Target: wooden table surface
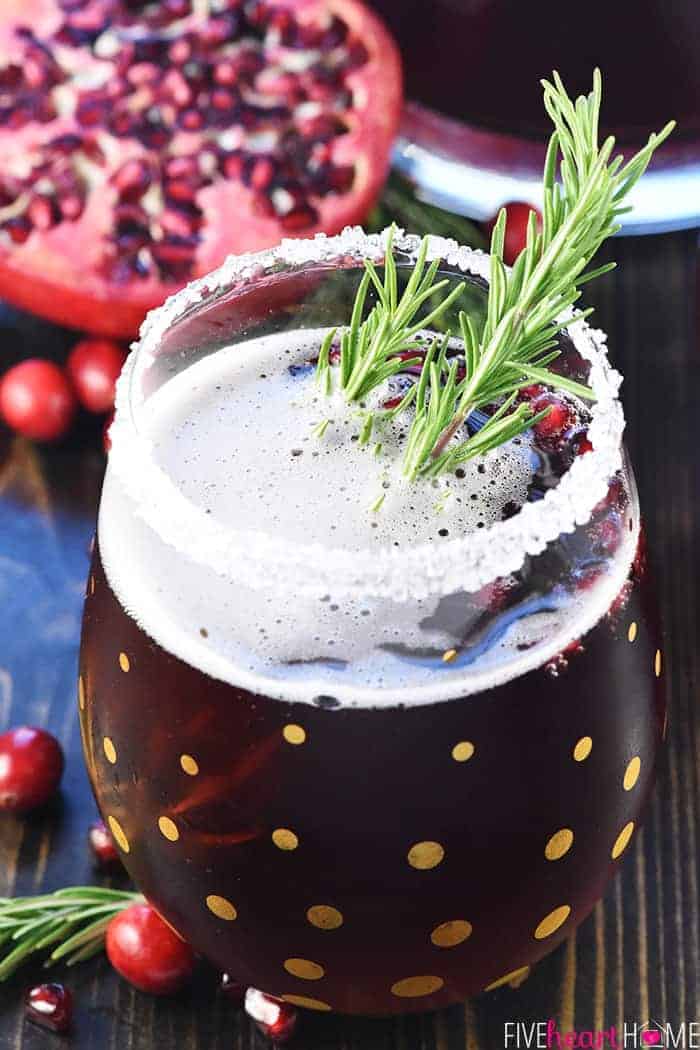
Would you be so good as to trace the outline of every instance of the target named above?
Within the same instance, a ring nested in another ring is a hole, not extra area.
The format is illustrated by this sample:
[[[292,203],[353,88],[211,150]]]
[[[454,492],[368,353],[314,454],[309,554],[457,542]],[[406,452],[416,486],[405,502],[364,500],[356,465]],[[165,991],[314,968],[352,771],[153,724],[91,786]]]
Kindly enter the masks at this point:
[[[495,1050],[504,1046],[504,1022],[556,1020],[560,1030],[602,1029],[653,1020],[675,1027],[700,1019],[700,935],[698,885],[700,828],[700,715],[698,707],[698,604],[700,572],[700,347],[698,339],[697,233],[614,242],[620,269],[588,289],[587,300],[598,308],[594,321],[608,331],[612,359],[625,374],[624,397],[629,422],[628,433],[656,568],[665,632],[664,651],[671,715],[666,751],[645,826],[605,898],[569,941],[541,963],[518,991],[506,988],[437,1014],[378,1021],[307,1015],[294,1045],[315,1050],[458,1050]],[[81,760],[75,696],[77,653],[84,580],[103,466],[98,428],[85,424],[62,448],[44,449],[0,435],[0,729],[20,722],[47,725],[60,738],[68,758],[61,796],[48,811],[23,820],[0,816],[0,895],[22,895],[95,879],[85,845],[86,826],[96,813]],[[219,994],[217,975],[203,967],[191,990],[174,1000],[148,999],[117,979],[103,959],[76,968],[66,977],[77,998],[74,1050],[241,1050],[266,1044],[243,1014]],[[58,1038],[23,1021],[22,992],[42,974],[40,965],[31,965],[0,990],[0,1050],[39,1050],[61,1044]],[[31,351],[61,353],[72,336],[7,312],[0,314],[1,366]]]

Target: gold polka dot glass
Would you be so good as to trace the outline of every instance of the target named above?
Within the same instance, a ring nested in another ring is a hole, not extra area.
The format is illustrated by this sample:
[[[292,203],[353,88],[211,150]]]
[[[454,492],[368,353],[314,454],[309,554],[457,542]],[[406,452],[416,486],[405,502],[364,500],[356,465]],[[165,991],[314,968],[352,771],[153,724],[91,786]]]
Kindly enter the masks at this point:
[[[368,253],[382,266],[382,242],[350,232],[337,239],[295,243],[225,267],[175,298],[149,322],[122,379],[86,604],[77,701],[87,766],[102,811],[135,883],[196,950],[239,981],[311,1010],[377,1015],[438,1008],[523,977],[585,919],[630,851],[651,786],[664,723],[664,659],[650,590],[634,481],[620,441],[621,415],[600,341],[584,325],[561,339],[563,370],[599,391],[586,442],[562,465],[557,485],[467,536],[435,536],[415,548],[350,551],[277,536],[241,535],[235,520],[209,515],[159,466],[157,443],[146,437],[150,403],[172,382],[259,335],[298,335],[344,323]],[[484,307],[485,257],[436,241],[432,249],[448,282],[467,278],[462,305],[479,323]],[[400,237],[394,250],[401,284],[406,281],[416,241]],[[271,644],[284,634],[273,661],[255,665],[256,633]],[[319,624],[346,623],[327,643]]]

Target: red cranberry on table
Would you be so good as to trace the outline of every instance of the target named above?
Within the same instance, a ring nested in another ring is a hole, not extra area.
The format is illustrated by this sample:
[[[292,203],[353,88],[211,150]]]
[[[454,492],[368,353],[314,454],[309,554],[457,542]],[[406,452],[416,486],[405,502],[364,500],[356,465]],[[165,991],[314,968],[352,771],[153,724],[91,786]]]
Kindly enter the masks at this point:
[[[504,205],[506,212],[506,229],[504,243],[504,261],[509,265],[513,265],[517,257],[526,245],[527,232],[530,212],[534,211],[537,217],[539,230],[541,229],[542,221],[540,212],[532,206],[523,202],[509,202]],[[497,215],[487,223],[487,228],[491,231],[497,219]]]
[[[53,441],[62,437],[69,428],[76,406],[75,394],[64,372],[53,362],[32,357],[8,369],[0,382],[0,414],[7,425],[24,436],[37,441]]]
[[[100,414],[111,411],[114,405],[115,385],[127,355],[120,345],[110,340],[88,338],[78,342],[70,352],[67,362],[67,371],[80,402],[88,411]]]
[[[164,922],[149,904],[134,904],[122,911],[110,922],[106,936],[106,952],[113,967],[120,975],[141,991],[156,995],[169,995],[183,987],[191,977],[194,967],[194,954],[191,948]]]
[[[88,842],[94,857],[96,865],[100,868],[108,869],[121,866],[121,859],[115,843],[110,831],[102,821],[97,821],[90,826],[88,833]]]
[[[27,1018],[36,1024],[59,1033],[65,1033],[70,1029],[73,1016],[73,998],[70,990],[60,983],[48,983],[31,988],[27,994],[25,1002],[25,1013]]]
[[[13,811],[28,811],[44,804],[51,798],[57,789],[64,769],[63,753],[57,740],[44,729],[31,727],[18,727],[0,735],[0,810]]]
[[[298,1020],[298,1011],[289,1003],[270,996],[265,993],[254,988],[248,988],[245,998],[245,1011],[255,1022],[262,1033],[276,1044],[288,1041],[295,1031]]]

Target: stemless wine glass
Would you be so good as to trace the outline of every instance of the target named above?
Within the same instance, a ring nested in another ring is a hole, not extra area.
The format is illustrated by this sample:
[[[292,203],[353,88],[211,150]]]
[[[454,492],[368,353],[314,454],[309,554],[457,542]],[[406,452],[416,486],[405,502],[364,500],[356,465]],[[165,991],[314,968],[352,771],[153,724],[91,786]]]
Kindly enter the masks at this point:
[[[191,496],[202,462],[166,464],[152,418],[165,392],[197,390],[201,405],[214,396],[217,352],[246,354],[251,339],[271,338],[279,348],[346,320],[367,256],[381,265],[387,239],[350,230],[338,237],[289,242],[265,253],[233,259],[152,313],[122,376],[85,607],[79,686],[80,717],[88,768],[99,804],[133,879],[166,920],[212,962],[241,982],[310,1009],[379,1014],[439,1007],[513,979],[561,941],[590,911],[625,853],[652,783],[665,717],[661,691],[662,657],[641,547],[637,494],[621,440],[624,421],[617,395],[619,376],[607,365],[602,336],[576,321],[562,339],[561,371],[590,383],[596,394],[586,436],[556,482],[466,533],[395,547],[390,537],[359,547],[312,535],[313,521],[274,532],[239,514],[219,515]],[[489,257],[434,237],[429,248],[448,280],[467,279],[459,306],[482,315]],[[398,235],[393,248],[402,283],[416,257],[417,239]],[[246,469],[234,420],[223,471]],[[480,466],[470,476],[477,509],[490,498],[477,488]],[[223,450],[203,444],[213,463]],[[172,398],[172,419],[187,404]]]

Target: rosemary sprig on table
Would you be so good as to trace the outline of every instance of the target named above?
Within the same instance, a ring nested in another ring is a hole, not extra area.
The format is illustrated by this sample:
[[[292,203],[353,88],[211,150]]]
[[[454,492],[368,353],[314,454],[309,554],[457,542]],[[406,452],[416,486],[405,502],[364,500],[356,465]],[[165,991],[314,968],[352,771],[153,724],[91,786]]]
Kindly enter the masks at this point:
[[[418,349],[414,338],[448,308],[460,294],[457,288],[425,318],[412,323],[422,302],[445,286],[439,281],[428,290],[438,271],[437,261],[428,269],[429,285],[422,284],[428,245],[424,239],[417,263],[418,277],[412,276],[400,302],[402,328],[397,327],[396,265],[392,254],[393,229],[387,244],[384,283],[380,282],[375,266],[368,261],[353,310],[352,321],[341,337],[341,386],[348,400],[362,400],[369,391],[412,364],[423,364],[420,379],[391,411],[366,414],[360,441],[370,440],[374,423],[394,416],[414,403],[415,413],[408,437],[403,473],[411,480],[452,470],[457,465],[513,439],[540,419],[527,404],[516,404],[518,392],[531,383],[543,384],[591,400],[592,390],[556,373],[548,367],[559,355],[557,334],[574,320],[587,317],[591,310],[572,312],[583,284],[615,267],[613,262],[586,270],[602,242],[618,230],[617,217],[628,209],[623,200],[645,170],[655,149],[673,131],[672,121],[625,165],[621,156],[611,159],[615,141],[612,136],[597,144],[602,86],[600,72],[595,70],[592,93],[571,101],[557,72],[551,82],[543,81],[545,107],[554,124],[544,168],[542,230],[538,230],[536,214],[531,212],[525,247],[509,272],[503,262],[506,213],[502,210],[493,231],[486,321],[480,334],[467,314],[459,315],[464,358],[449,355],[449,337],[434,343],[423,359],[405,358],[406,353]],[[336,332],[332,332],[324,343],[317,368],[323,390],[331,392],[330,349]],[[473,412],[495,404],[497,408],[459,444],[454,440]],[[380,299],[365,321],[361,321],[370,282]],[[567,310],[571,316],[565,321],[557,320]]]
[[[0,898],[0,981],[7,980],[30,955],[51,950],[47,962],[65,961],[69,966],[92,957],[103,949],[106,930],[113,917],[131,905],[144,902],[144,898],[139,893],[96,887],[71,887],[48,894],[14,899]]]

